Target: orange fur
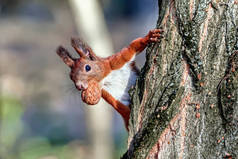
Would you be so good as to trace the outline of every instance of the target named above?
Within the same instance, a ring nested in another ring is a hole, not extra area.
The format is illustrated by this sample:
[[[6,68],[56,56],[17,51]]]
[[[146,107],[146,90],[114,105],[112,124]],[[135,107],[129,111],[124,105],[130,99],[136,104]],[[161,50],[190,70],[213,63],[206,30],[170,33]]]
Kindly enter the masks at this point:
[[[80,58],[76,59],[73,58],[66,49],[61,46],[57,49],[57,54],[62,58],[63,62],[71,68],[70,77],[79,91],[83,91],[81,95],[84,102],[88,104],[95,104],[99,101],[101,97],[105,100],[123,117],[127,131],[128,129],[129,120],[130,114],[130,110],[128,106],[126,106],[129,102],[129,96],[128,91],[131,86],[134,85],[137,75],[137,71],[134,65],[133,59],[137,53],[143,51],[150,42],[158,42],[161,37],[162,30],[158,29],[155,29],[150,31],[145,37],[134,39],[136,40],[132,41],[128,47],[124,48],[119,52],[107,58],[101,58],[96,55],[88,45],[78,38],[71,38],[71,44],[75,51],[79,54]],[[129,67],[125,64],[129,63]],[[102,84],[106,87],[100,86]],[[112,92],[108,92],[108,90]]]
[[[124,48],[119,52],[107,58],[107,61],[108,59],[112,70],[120,69],[123,65],[129,61],[134,57],[136,53],[140,53],[141,52],[145,49],[149,42],[157,41],[160,39],[156,39],[162,37],[159,33],[164,31],[158,29],[153,29],[155,30],[151,30],[147,35],[148,36],[138,38],[132,41],[130,45],[128,47]]]
[[[127,48],[124,48],[119,52],[114,55],[111,56],[106,59],[108,59],[112,70],[120,69],[122,66],[133,58],[137,52],[140,52],[144,50],[147,45],[148,41],[149,41],[147,37],[143,38],[139,38],[133,41],[132,42]]]
[[[105,101],[106,101],[110,104],[111,104],[114,109],[123,117],[126,128],[128,131],[129,120],[130,114],[130,110],[128,106],[126,106],[119,101],[112,97],[106,90],[102,89],[102,96]]]

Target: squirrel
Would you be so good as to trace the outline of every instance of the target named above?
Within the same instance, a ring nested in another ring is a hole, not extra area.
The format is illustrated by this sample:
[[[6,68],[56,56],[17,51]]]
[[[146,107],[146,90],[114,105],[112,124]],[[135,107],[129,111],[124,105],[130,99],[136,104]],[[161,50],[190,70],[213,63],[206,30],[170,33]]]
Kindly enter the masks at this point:
[[[122,50],[115,54],[106,58],[102,58],[97,56],[88,45],[79,38],[71,38],[71,44],[75,51],[79,54],[80,58],[73,58],[67,50],[63,46],[59,46],[56,52],[60,57],[66,65],[67,65],[71,68],[70,77],[74,83],[76,88],[81,91],[81,95],[83,102],[90,105],[94,105],[98,103],[101,97],[113,107],[122,117],[124,121],[126,128],[128,132],[128,127],[130,115],[130,110],[129,106],[130,102],[130,97],[128,92],[130,88],[134,85],[138,76],[139,71],[136,67],[134,59],[137,54],[141,52],[146,48],[149,43],[155,42],[159,42],[162,37],[163,29],[153,29],[144,37],[137,38],[130,43],[128,47],[123,48]]]

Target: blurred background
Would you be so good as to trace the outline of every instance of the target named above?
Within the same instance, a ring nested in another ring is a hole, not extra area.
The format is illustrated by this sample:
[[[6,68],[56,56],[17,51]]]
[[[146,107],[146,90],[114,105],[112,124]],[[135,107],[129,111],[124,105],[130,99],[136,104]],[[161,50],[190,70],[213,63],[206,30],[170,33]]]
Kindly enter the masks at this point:
[[[70,70],[55,53],[56,48],[60,45],[64,45],[75,56],[77,56],[70,46],[70,38],[76,36],[83,37],[98,55],[103,56],[108,56],[126,46],[135,38],[146,35],[148,31],[156,26],[158,8],[156,0],[53,0],[49,1],[45,0],[0,0],[0,112],[0,159],[90,159],[94,158],[101,159],[107,159],[120,158],[126,150],[127,146],[127,133],[121,118],[110,106],[102,102],[98,105],[94,106],[88,106],[83,104],[80,98],[80,94],[75,88],[68,75]],[[144,64],[144,53],[137,58],[139,68]]]

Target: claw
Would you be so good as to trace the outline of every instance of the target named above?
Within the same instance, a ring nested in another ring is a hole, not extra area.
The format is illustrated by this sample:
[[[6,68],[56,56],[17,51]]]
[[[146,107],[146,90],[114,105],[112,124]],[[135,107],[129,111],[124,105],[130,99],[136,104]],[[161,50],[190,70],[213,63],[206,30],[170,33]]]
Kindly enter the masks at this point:
[[[158,34],[154,34],[151,36],[155,37],[162,38],[164,37],[162,35],[157,33]]]
[[[150,31],[153,33],[161,33],[165,32],[161,29],[155,29]]]
[[[150,38],[151,43],[152,42],[156,42],[161,41],[156,37],[154,38]]]
[[[164,37],[163,34],[164,31],[161,29],[152,29],[154,30],[150,30],[149,34],[150,40],[150,42],[160,42],[161,40],[159,39],[162,39]]]
[[[159,39],[162,39],[164,37],[163,34],[164,31],[161,29],[153,29],[152,31],[151,29],[147,35],[147,37],[148,37],[150,42],[160,42],[161,40]]]

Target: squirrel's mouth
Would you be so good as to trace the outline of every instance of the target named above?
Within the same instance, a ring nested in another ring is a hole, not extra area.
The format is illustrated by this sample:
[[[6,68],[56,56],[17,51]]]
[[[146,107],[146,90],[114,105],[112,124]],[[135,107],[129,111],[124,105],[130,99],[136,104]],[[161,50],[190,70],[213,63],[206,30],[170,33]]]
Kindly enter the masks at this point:
[[[82,86],[77,86],[76,84],[76,88],[80,91],[85,90]]]
[[[80,81],[79,81],[75,83],[76,88],[80,91],[86,90],[88,86],[86,86],[88,85]]]

